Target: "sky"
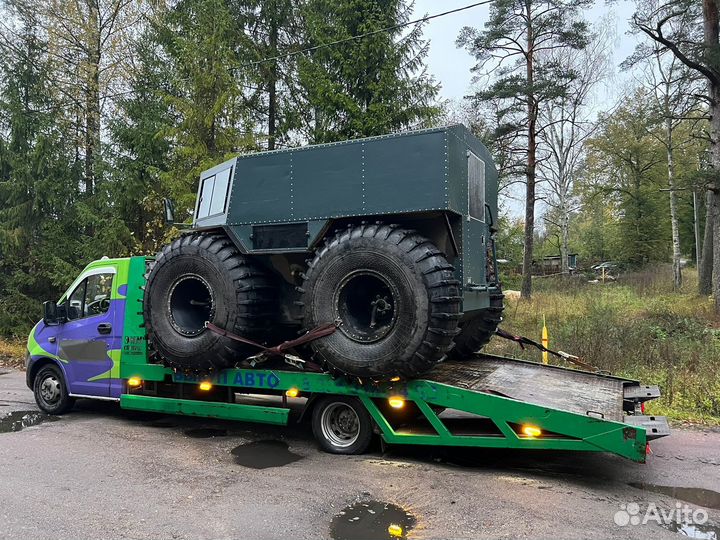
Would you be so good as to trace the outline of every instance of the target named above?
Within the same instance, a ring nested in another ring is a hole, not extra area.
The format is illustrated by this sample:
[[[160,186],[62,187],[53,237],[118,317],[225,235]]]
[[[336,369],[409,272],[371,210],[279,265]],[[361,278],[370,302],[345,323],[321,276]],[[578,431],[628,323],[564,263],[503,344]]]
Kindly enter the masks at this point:
[[[459,100],[472,93],[473,86],[471,69],[475,63],[467,50],[456,48],[455,41],[464,26],[483,27],[488,18],[489,9],[486,4],[468,10],[431,20],[424,26],[424,37],[431,42],[427,62],[429,72],[441,85],[441,98]],[[634,12],[634,1],[616,0],[608,7],[604,1],[598,1],[596,5],[585,13],[585,18],[592,23],[607,19],[614,28],[613,71],[604,84],[597,86],[590,105],[595,114],[612,109],[635,82],[631,73],[623,72],[618,65],[634,52],[640,36],[630,34],[629,20]],[[413,19],[444,12],[471,4],[478,0],[416,0]],[[500,202],[506,213],[515,218],[520,218],[524,213],[524,187],[518,185],[502,196]],[[539,204],[536,210],[541,215],[544,211],[543,204]]]
[[[482,27],[488,18],[489,6],[483,5],[458,13],[431,20],[424,28],[424,35],[430,42],[430,49],[427,61],[430,72],[442,86],[441,94],[443,98],[460,99],[471,92],[471,69],[474,64],[473,59],[466,50],[456,48],[455,41],[462,27],[467,26]],[[633,2],[619,0],[608,7],[602,2],[587,12],[586,17],[591,23],[609,14],[616,30],[614,57],[616,67],[635,49],[636,38],[627,34],[629,27],[628,21],[634,10]],[[474,3],[474,0],[416,0],[414,19],[450,10]],[[597,107],[603,111],[612,108],[628,79],[628,75],[619,73],[619,68],[612,83],[600,90],[600,102]]]

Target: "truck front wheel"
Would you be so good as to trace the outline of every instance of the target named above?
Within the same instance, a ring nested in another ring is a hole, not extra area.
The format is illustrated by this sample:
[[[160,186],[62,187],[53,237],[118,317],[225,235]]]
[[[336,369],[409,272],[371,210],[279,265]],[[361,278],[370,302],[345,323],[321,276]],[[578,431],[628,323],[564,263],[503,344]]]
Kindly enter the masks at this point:
[[[40,369],[36,375],[34,380],[33,387],[34,396],[37,404],[40,409],[48,414],[59,415],[69,411],[73,406],[75,400],[69,394],[65,380],[62,372],[56,365],[48,364]]]
[[[328,396],[320,400],[313,408],[312,427],[314,435],[322,449],[330,453],[352,455],[361,454],[366,451],[371,441],[373,433],[373,424],[370,416],[360,400],[354,397],[336,396]]]

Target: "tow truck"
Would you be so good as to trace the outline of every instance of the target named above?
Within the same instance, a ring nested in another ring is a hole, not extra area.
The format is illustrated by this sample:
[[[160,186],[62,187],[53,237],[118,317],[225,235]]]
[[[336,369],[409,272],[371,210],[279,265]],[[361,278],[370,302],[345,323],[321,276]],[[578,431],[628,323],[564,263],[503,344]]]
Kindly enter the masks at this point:
[[[116,401],[122,409],[279,425],[311,418],[313,433],[322,449],[336,454],[357,454],[365,452],[376,434],[387,445],[407,444],[458,447],[609,452],[637,462],[645,462],[649,441],[670,434],[665,417],[644,415],[644,403],[660,396],[658,387],[602,373],[548,365],[482,353],[440,363],[426,375],[413,379],[376,382],[312,370],[312,363],[289,353],[282,358],[240,362],[236,367],[208,374],[195,374],[172,369],[155,360],[147,342],[143,309],[143,292],[151,258],[138,256],[94,261],[81,272],[58,302],[45,302],[44,318],[30,332],[27,348],[27,386],[33,390],[38,406],[48,414],[67,413],[77,398]],[[299,409],[299,418],[290,412]]]

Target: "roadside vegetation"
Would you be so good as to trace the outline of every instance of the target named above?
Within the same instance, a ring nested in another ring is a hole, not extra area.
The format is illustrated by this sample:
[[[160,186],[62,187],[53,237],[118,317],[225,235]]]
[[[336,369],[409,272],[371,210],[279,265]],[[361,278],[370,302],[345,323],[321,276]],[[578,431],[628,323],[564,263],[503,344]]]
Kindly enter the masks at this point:
[[[0,367],[7,367],[20,368],[24,365],[25,347],[25,341],[18,339],[4,339],[0,338]]]
[[[510,298],[506,300],[505,317],[501,327],[507,331],[540,341],[544,315],[549,330],[550,348],[574,354],[600,369],[660,386],[664,397],[648,404],[648,413],[667,416],[676,421],[720,425],[720,323],[715,315],[712,299],[699,297],[696,292],[697,273],[693,270],[686,271],[684,288],[680,293],[672,291],[672,267],[665,265],[655,270],[623,275],[617,282],[591,283],[583,275],[534,279],[535,294],[530,302]],[[515,343],[495,337],[487,348],[487,352],[540,361],[542,353],[530,347],[524,351]],[[563,361],[550,356],[550,362],[557,365],[569,365]]]

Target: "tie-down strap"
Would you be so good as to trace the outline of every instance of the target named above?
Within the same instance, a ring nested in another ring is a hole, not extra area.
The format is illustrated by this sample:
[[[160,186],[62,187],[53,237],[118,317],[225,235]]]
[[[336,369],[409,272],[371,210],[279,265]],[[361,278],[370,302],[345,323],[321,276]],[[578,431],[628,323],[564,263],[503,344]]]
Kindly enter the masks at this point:
[[[313,341],[333,334],[337,328],[336,324],[332,323],[321,325],[307,332],[294,340],[289,340],[272,347],[268,347],[247,338],[243,337],[221,328],[207,321],[205,327],[212,332],[235,341],[260,349],[261,353],[270,356],[277,356],[286,357],[286,351]],[[307,361],[305,365],[310,365]]]
[[[601,372],[598,368],[582,360],[581,358],[562,351],[554,351],[535,341],[529,338],[508,333],[500,329],[496,329],[496,334],[500,337],[513,341],[519,344],[522,349],[524,349],[526,344],[535,347],[544,352],[546,352],[590,371]]]

